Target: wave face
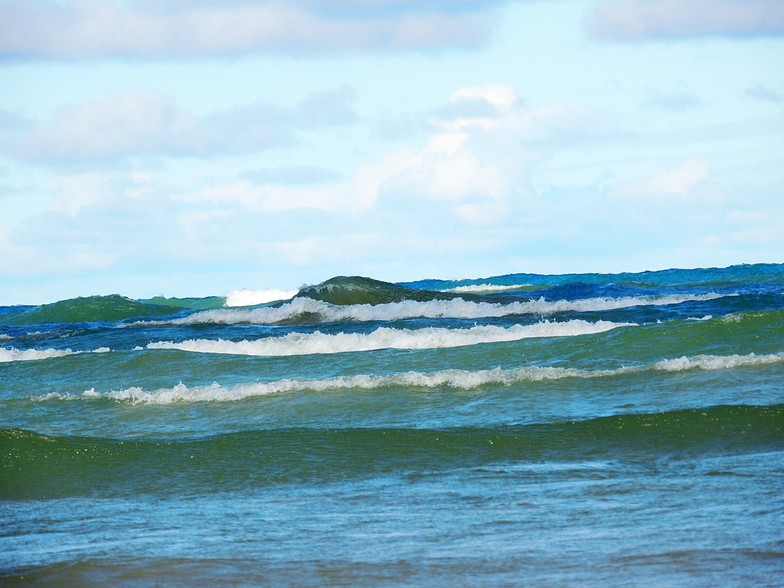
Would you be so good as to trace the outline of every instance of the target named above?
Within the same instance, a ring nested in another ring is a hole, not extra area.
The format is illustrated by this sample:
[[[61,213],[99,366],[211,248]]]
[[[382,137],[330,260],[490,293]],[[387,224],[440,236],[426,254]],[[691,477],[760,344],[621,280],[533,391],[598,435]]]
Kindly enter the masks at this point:
[[[535,463],[545,460],[563,462],[627,458],[635,461],[664,454],[687,455],[693,453],[716,454],[782,450],[784,433],[784,407],[731,406],[669,413],[615,416],[588,420],[523,426],[446,428],[437,430],[413,428],[344,428],[339,430],[299,429],[280,431],[247,431],[191,440],[163,441],[122,441],[101,438],[52,437],[15,429],[0,430],[0,443],[10,457],[1,466],[0,499],[56,498],[84,493],[83,479],[91,479],[90,492],[130,494],[152,490],[156,494],[182,493],[183,489],[218,492],[226,485],[264,485],[312,479],[329,480],[335,477],[369,477],[391,472],[418,472]],[[181,479],[177,488],[156,483],[176,472]],[[224,470],[214,468],[217,463],[227,464]],[[46,472],[46,483],[41,479],[42,467]]]
[[[0,537],[0,584],[103,585],[204,584],[292,585],[429,585],[442,584],[607,586],[621,577],[636,585],[764,585],[784,572],[780,513],[784,511],[784,265],[764,264],[620,274],[541,275],[518,273],[451,281],[428,279],[396,284],[365,277],[338,277],[294,292],[270,289],[234,291],[225,296],[132,300],[119,295],[78,298],[45,305],[0,308]]]

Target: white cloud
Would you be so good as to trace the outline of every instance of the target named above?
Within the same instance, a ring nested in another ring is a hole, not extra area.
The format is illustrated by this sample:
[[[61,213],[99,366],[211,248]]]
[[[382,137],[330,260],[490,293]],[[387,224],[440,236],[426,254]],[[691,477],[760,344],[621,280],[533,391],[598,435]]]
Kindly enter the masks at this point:
[[[487,224],[493,219],[500,220],[506,201],[515,191],[511,184],[509,162],[500,156],[500,151],[514,145],[519,138],[520,128],[532,115],[520,105],[511,88],[492,86],[485,88],[462,88],[451,99],[452,104],[466,100],[481,101],[490,107],[482,116],[464,117],[460,112],[440,111],[432,124],[432,131],[425,145],[419,149],[405,148],[390,152],[378,162],[367,162],[359,167],[354,177],[342,182],[309,186],[271,184],[263,185],[245,180],[205,188],[187,197],[191,201],[231,202],[256,211],[278,212],[286,210],[307,208],[346,212],[371,208],[382,198],[399,200],[405,197],[415,207],[417,202],[440,201],[450,213],[468,222]],[[513,165],[524,169],[524,158],[517,157]],[[490,149],[485,149],[490,143],[495,145]]]
[[[449,102],[456,103],[466,100],[482,100],[496,107],[501,108],[509,107],[518,101],[518,97],[512,88],[504,85],[491,85],[480,87],[464,87],[455,92]]]
[[[502,2],[469,2],[465,10],[455,10],[453,3],[375,2],[280,2],[270,1],[252,2],[230,1],[164,2],[104,0],[68,0],[56,3],[44,0],[8,0],[0,6],[0,55],[25,59],[38,58],[71,59],[117,57],[150,58],[190,58],[208,56],[231,56],[252,53],[270,53],[304,55],[422,50],[455,47],[474,47],[487,41],[493,25],[493,7]]]
[[[62,168],[50,185],[56,202],[50,211],[10,228],[0,242],[0,276],[67,275],[93,285],[98,276],[147,275],[157,282],[188,274],[286,276],[259,284],[264,287],[288,286],[347,273],[414,278],[459,270],[462,275],[487,273],[489,262],[502,271],[527,263],[542,271],[557,260],[577,264],[603,258],[641,268],[641,259],[656,263],[690,247],[703,256],[719,238],[728,252],[736,239],[756,240],[758,250],[772,250],[778,224],[756,218],[724,218],[733,205],[716,197],[726,175],[721,154],[711,150],[717,176],[705,158],[671,159],[672,165],[651,171],[649,158],[616,154],[632,143],[617,144],[619,120],[575,106],[527,106],[509,86],[460,87],[442,107],[430,111],[426,137],[414,135],[406,148],[392,148],[384,155],[358,162],[353,173],[328,174],[319,159],[259,156],[257,174],[247,171],[249,158],[214,166],[203,161],[146,169],[141,162],[101,173],[85,172],[82,167]],[[303,124],[324,124],[303,106],[282,111]],[[224,293],[241,286],[258,284],[244,279],[239,283],[218,282],[210,293]],[[167,122],[160,122],[158,142],[177,134]],[[206,129],[208,117],[195,117],[194,128]],[[694,147],[679,135],[677,143],[682,151]],[[645,146],[651,135],[642,134],[632,144]],[[239,108],[230,111],[237,121],[248,120]],[[622,179],[637,178],[613,189]],[[750,213],[762,208],[750,202]],[[608,160],[602,148],[615,154]],[[575,176],[574,165],[585,169]]]
[[[62,107],[55,111],[51,119],[19,137],[14,152],[19,157],[33,162],[63,163],[145,156],[204,157],[215,155],[248,153],[294,143],[298,132],[325,126],[350,124],[357,119],[350,105],[353,99],[354,91],[345,86],[340,88],[311,94],[292,107],[282,107],[258,101],[199,117],[178,105],[174,99],[162,93],[136,90],[112,94],[74,106]]]
[[[779,0],[600,0],[592,7],[588,20],[588,28],[595,36],[608,39],[626,41],[640,41],[648,39],[659,39],[707,36],[730,36],[747,37],[773,35],[784,35],[784,4]]]
[[[422,146],[401,148],[389,152],[379,160],[362,163],[351,178],[342,181],[311,183],[256,181],[246,173],[238,180],[202,188],[183,197],[185,201],[210,203],[221,206],[232,204],[257,212],[278,213],[289,210],[313,209],[345,214],[358,214],[375,208],[389,213],[393,209],[405,209],[409,214],[440,215],[448,221],[480,226],[493,226],[509,222],[512,211],[524,207],[530,170],[541,160],[543,145],[549,150],[559,145],[564,148],[589,140],[602,140],[609,134],[607,122],[601,114],[574,108],[528,108],[509,86],[492,85],[457,89],[445,107],[435,111],[429,125],[430,132]]]
[[[677,194],[684,195],[691,191],[695,186],[705,180],[710,174],[710,167],[707,161],[703,159],[691,159],[686,161],[680,166],[674,169],[665,171],[655,175],[649,180],[651,188],[655,191],[659,191],[666,194]]]
[[[312,168],[271,168],[269,174],[226,181],[211,175],[207,167],[194,178],[184,174],[176,182],[164,173],[137,168],[98,172],[64,171],[52,178],[54,202],[50,211],[24,221],[8,234],[2,246],[7,261],[0,270],[6,276],[54,272],[59,259],[72,275],[87,278],[95,272],[131,272],[152,265],[159,274],[198,262],[199,267],[223,264],[240,272],[263,264],[344,272],[358,264],[380,264],[428,249],[434,256],[469,255],[503,245],[502,240],[479,236],[486,227],[499,227],[515,221],[509,211],[521,206],[522,184],[535,158],[520,141],[533,133],[541,138],[560,125],[548,124],[563,113],[557,109],[532,109],[525,107],[510,88],[492,87],[459,89],[449,104],[481,106],[469,116],[460,108],[434,111],[429,138],[419,147],[393,150],[379,160],[364,162],[348,180],[316,174],[320,181],[297,182],[290,179]],[[161,116],[155,127],[159,144],[178,135],[169,123],[178,116]],[[137,151],[155,151],[130,132],[123,148],[113,148],[118,155],[134,144]],[[77,141],[79,128],[64,126],[75,150],[88,151]],[[90,128],[87,106],[79,120]],[[161,112],[179,112],[175,105]],[[95,119],[104,120],[99,107]],[[151,103],[170,105],[166,100]]]
[[[693,158],[685,161],[676,167],[660,170],[644,179],[621,186],[618,190],[618,194],[626,198],[637,199],[662,199],[674,196],[689,196],[701,184],[710,177],[711,171],[708,161],[703,158]]]

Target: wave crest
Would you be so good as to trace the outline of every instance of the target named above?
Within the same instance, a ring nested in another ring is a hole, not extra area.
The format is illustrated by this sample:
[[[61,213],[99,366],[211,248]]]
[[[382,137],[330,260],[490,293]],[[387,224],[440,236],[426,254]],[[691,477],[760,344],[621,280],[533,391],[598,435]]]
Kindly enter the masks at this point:
[[[488,386],[511,386],[515,384],[572,378],[577,379],[604,378],[651,371],[679,372],[697,369],[718,370],[784,363],[784,352],[766,355],[722,356],[703,355],[664,360],[648,365],[623,367],[611,369],[585,369],[542,366],[529,366],[507,369],[498,368],[476,371],[452,369],[429,372],[417,372],[413,371],[384,375],[363,374],[322,379],[284,379],[267,382],[254,382],[225,386],[215,383],[205,386],[188,386],[182,383],[172,387],[149,391],[136,387],[102,393],[96,392],[94,388],[77,395],[54,393],[33,397],[34,401],[92,399],[106,399],[134,404],[168,404],[180,402],[223,402],[238,401],[254,397],[293,392],[324,392],[349,389],[370,390],[398,387],[421,389],[452,388],[458,390],[473,390]]]
[[[542,322],[531,325],[515,325],[507,328],[495,326],[478,326],[466,329],[428,328],[413,330],[382,327],[368,333],[345,333],[327,334],[316,331],[312,333],[293,333],[283,336],[253,340],[231,341],[221,339],[213,340],[200,339],[178,342],[164,341],[148,343],[147,349],[171,349],[202,353],[217,353],[258,356],[284,356],[366,351],[385,349],[423,349],[446,348],[488,343],[510,342],[527,338],[572,336],[599,333],[630,324],[605,321],[589,322],[580,319],[564,322]]]
[[[217,324],[274,324],[307,321],[333,322],[350,321],[390,321],[423,318],[435,319],[444,318],[467,319],[494,318],[521,315],[549,316],[567,312],[590,312],[614,310],[638,306],[672,305],[693,301],[705,301],[723,297],[718,294],[680,295],[613,298],[596,298],[571,301],[564,300],[550,301],[541,299],[503,303],[469,301],[462,298],[423,301],[409,300],[379,304],[363,304],[337,305],[315,299],[300,297],[280,306],[250,309],[219,309],[200,312],[163,323],[144,323],[186,325],[210,323]]]
[[[20,350],[13,348],[0,348],[0,363],[6,363],[20,361],[31,361],[48,359],[62,357],[76,353],[69,349],[62,350],[52,349],[45,349],[41,350],[37,349]]]

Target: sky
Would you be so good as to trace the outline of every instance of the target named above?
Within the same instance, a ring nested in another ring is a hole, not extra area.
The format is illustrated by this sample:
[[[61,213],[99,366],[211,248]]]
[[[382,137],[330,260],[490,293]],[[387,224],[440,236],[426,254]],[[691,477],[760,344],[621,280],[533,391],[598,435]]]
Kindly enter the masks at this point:
[[[339,275],[364,275],[388,281],[473,278],[511,273],[619,272],[784,261],[784,0],[286,0],[0,0],[0,304],[41,303],[78,296],[118,293],[131,297],[224,295],[237,289],[294,289]]]

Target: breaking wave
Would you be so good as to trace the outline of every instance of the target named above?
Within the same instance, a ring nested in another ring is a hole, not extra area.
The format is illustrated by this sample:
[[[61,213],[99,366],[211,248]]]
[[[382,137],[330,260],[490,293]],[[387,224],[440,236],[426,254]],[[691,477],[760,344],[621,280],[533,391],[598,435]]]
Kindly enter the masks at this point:
[[[62,350],[52,349],[46,349],[40,350],[36,349],[20,350],[13,348],[0,348],[0,363],[4,363],[20,361],[31,361],[48,359],[62,357],[76,353],[69,349]]]
[[[497,285],[487,283],[451,287],[441,291],[460,294],[466,293],[471,294],[480,294],[515,291],[535,287],[531,284]]]
[[[241,289],[230,292],[226,297],[225,307],[236,307],[253,306],[278,301],[291,299],[297,294],[297,290],[261,290]]]
[[[528,382],[538,382],[571,378],[578,379],[604,378],[651,371],[679,372],[693,370],[719,370],[784,363],[784,352],[774,354],[758,355],[753,354],[724,356],[704,355],[663,360],[652,364],[608,369],[585,369],[539,366],[530,366],[508,369],[497,368],[477,371],[452,369],[429,372],[412,371],[387,375],[364,374],[321,379],[301,379],[295,378],[266,382],[254,382],[225,386],[215,383],[205,386],[188,386],[182,383],[172,387],[149,391],[136,387],[101,393],[92,388],[77,395],[54,393],[32,397],[36,401],[90,399],[107,399],[135,404],[169,404],[179,402],[225,402],[242,400],[253,397],[302,391],[323,392],[342,390],[371,390],[397,387],[420,389],[451,388],[458,390],[472,390],[491,385],[508,386]]]
[[[680,294],[676,295],[613,298],[596,298],[571,301],[566,300],[550,301],[543,299],[506,303],[476,302],[462,299],[418,301],[412,300],[379,304],[337,305],[309,298],[296,298],[282,306],[250,309],[221,309],[198,312],[191,315],[163,322],[153,322],[145,324],[165,324],[186,325],[207,323],[222,324],[274,324],[312,320],[324,322],[357,321],[390,321],[417,318],[441,318],[474,319],[524,315],[547,316],[567,312],[584,312],[614,310],[638,306],[673,305],[691,301],[705,301],[723,297],[718,294],[693,295]]]
[[[564,322],[542,322],[531,325],[516,325],[507,328],[495,326],[478,326],[466,329],[428,328],[413,330],[382,327],[368,333],[347,333],[327,334],[317,331],[310,333],[292,333],[279,337],[240,341],[195,339],[180,342],[164,341],[148,343],[147,349],[173,349],[192,352],[264,356],[285,356],[315,354],[327,354],[385,349],[423,349],[446,348],[488,343],[506,342],[538,337],[563,337],[599,333],[630,324],[606,321],[588,322],[580,319]]]
[[[15,348],[0,348],[0,363],[7,363],[21,361],[33,361],[44,360],[63,357],[85,353],[106,353],[112,350],[107,347],[101,347],[88,352],[80,351],[74,351],[70,349],[35,349],[19,350]]]

